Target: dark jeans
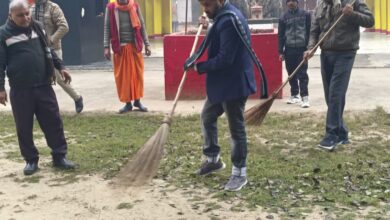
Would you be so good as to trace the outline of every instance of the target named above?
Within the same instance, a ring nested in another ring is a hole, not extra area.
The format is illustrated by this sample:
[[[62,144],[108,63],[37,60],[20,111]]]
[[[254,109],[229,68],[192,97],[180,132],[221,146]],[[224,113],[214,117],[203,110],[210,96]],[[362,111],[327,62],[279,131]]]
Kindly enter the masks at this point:
[[[247,140],[245,128],[244,117],[244,111],[247,97],[221,103],[211,103],[207,98],[201,114],[201,120],[202,130],[205,142],[203,150],[204,155],[211,157],[216,157],[220,152],[220,147],[218,144],[218,133],[217,120],[224,112],[228,120],[231,135],[232,143],[231,155],[231,159],[235,167],[239,168],[246,167],[247,149]]]
[[[26,89],[11,89],[10,94],[10,99],[17,132],[20,150],[22,155],[27,162],[34,162],[39,160],[39,153],[33,141],[33,130],[34,114],[45,136],[47,144],[52,150],[53,157],[59,157],[64,156],[67,152],[67,145],[64,134],[62,121],[60,117],[59,108],[55,94],[51,86],[41,86],[43,87],[38,87]]]
[[[323,51],[321,54],[321,69],[325,98],[328,108],[326,122],[326,135],[329,135],[334,138],[338,138],[342,140],[348,138],[348,129],[345,124],[343,120],[343,115],[345,104],[346,97],[346,93],[348,88],[350,77],[356,54],[356,51],[341,52],[337,52]]]
[[[300,97],[308,96],[308,87],[309,79],[307,71],[308,69],[308,65],[304,64],[298,71],[295,75],[289,82],[291,89],[291,95],[294,96],[299,94],[302,96]],[[305,52],[305,48],[286,48],[285,53],[285,62],[287,71],[289,76],[291,75],[303,59],[303,53]]]

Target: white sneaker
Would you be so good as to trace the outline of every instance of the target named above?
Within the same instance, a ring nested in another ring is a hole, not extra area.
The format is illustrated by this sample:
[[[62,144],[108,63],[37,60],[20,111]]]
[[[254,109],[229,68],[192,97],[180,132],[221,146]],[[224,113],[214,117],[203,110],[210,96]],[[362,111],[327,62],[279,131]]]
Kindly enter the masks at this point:
[[[300,97],[297,95],[293,96],[289,96],[291,97],[287,100],[287,104],[294,104],[302,102],[301,101]]]
[[[308,96],[304,96],[303,98],[302,96],[302,102],[301,107],[304,108],[309,108],[310,107],[309,100]]]

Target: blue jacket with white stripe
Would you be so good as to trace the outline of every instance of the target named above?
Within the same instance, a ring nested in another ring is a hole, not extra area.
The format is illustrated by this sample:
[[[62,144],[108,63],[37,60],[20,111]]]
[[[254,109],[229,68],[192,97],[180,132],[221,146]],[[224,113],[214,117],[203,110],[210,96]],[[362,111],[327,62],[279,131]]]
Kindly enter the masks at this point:
[[[255,81],[253,65],[250,55],[244,45],[235,29],[233,24],[229,16],[223,16],[214,24],[215,31],[211,36],[211,42],[208,48],[208,60],[197,64],[198,73],[207,73],[206,78],[206,88],[209,101],[213,103],[220,103],[246,97],[256,92],[256,81]],[[230,4],[226,4],[223,9],[233,11],[238,17],[243,25],[248,38],[250,39],[250,31],[246,20],[238,9]],[[218,13],[217,14],[222,12],[222,8]]]

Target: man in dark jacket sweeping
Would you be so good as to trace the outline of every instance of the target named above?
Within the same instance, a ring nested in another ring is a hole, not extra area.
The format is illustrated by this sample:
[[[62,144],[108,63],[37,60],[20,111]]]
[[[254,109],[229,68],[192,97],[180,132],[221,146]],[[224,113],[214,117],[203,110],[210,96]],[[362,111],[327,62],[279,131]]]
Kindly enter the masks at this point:
[[[199,50],[185,62],[185,69],[189,68],[196,71],[200,74],[206,73],[206,82],[207,98],[201,114],[201,122],[204,139],[204,145],[203,152],[207,159],[201,166],[197,173],[199,175],[205,175],[223,169],[225,166],[220,157],[220,147],[218,143],[218,136],[217,119],[225,112],[229,124],[232,142],[232,146],[231,159],[233,164],[231,178],[225,186],[225,190],[234,191],[240,190],[247,182],[246,174],[247,140],[243,115],[247,98],[251,94],[255,93],[256,89],[252,60],[254,55],[251,53],[250,44],[250,33],[246,20],[240,11],[224,0],[199,0],[209,18],[214,20],[214,24],[209,31]],[[208,45],[208,60],[204,62],[196,62]],[[267,88],[263,84],[262,89]]]
[[[321,71],[324,90],[326,103],[328,107],[326,121],[325,137],[319,142],[319,147],[328,150],[334,150],[338,144],[345,144],[349,143],[348,130],[343,120],[343,115],[345,104],[347,90],[357,50],[359,49],[360,27],[370,27],[374,25],[374,17],[363,0],[356,0],[352,6],[349,0],[321,0],[315,10],[311,28],[308,49],[304,56],[307,61],[312,55],[309,50],[313,49],[317,43],[324,35],[342,13],[345,15],[321,45]]]
[[[74,169],[74,164],[65,158],[67,151],[67,144],[64,134],[63,127],[55,94],[51,86],[54,74],[54,67],[59,70],[66,83],[71,82],[71,77],[56,54],[48,47],[48,41],[40,24],[32,20],[31,17],[27,0],[11,0],[9,7],[9,18],[6,24],[0,27],[0,104],[6,105],[7,99],[7,94],[4,86],[6,69],[10,87],[10,99],[15,122],[20,149],[26,163],[24,170],[24,175],[30,175],[36,172],[38,168],[39,153],[33,141],[33,123],[35,115],[44,134],[48,145],[52,150],[53,166],[63,169]]]

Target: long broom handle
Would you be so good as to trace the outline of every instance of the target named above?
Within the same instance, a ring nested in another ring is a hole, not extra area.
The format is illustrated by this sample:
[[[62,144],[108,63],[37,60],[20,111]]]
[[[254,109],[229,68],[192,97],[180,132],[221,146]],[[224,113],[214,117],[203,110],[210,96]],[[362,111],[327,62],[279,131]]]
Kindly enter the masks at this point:
[[[186,81],[187,75],[187,71],[184,71],[184,73],[180,83],[175,97],[173,106],[171,111],[169,115],[168,114],[169,119],[172,117],[176,108],[178,101],[179,98],[183,89],[184,83]],[[190,56],[192,56],[195,51],[197,44],[198,44],[199,36],[203,28],[203,25],[201,24],[198,29],[192,48],[191,53],[190,51]],[[205,15],[204,13],[203,15]]]
[[[311,57],[320,45],[328,36],[331,32],[344,16],[344,14],[341,14],[339,17],[329,29],[324,35],[318,42],[310,51],[310,55]],[[286,85],[296,74],[301,67],[303,66],[306,61],[304,58],[297,67],[284,83],[274,92],[273,96],[277,96],[279,93]],[[350,3],[352,5],[357,1],[355,0]]]

